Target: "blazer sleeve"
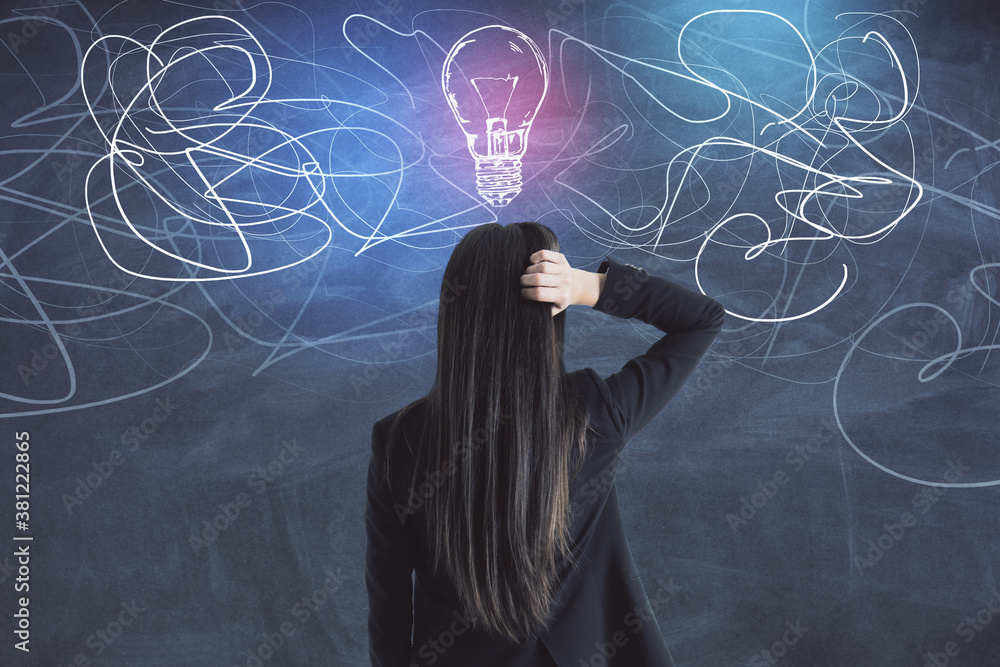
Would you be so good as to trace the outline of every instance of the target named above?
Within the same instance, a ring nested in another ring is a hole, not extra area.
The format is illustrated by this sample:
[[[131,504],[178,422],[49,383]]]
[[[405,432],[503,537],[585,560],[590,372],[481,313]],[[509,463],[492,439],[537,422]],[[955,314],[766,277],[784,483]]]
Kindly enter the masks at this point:
[[[604,287],[594,309],[625,319],[635,318],[652,325],[665,334],[644,353],[628,361],[621,370],[605,378],[601,390],[617,429],[626,442],[674,397],[698,365],[723,327],[725,310],[716,300],[634,266],[620,263],[608,256],[598,270],[607,273]]]
[[[413,618],[412,606],[415,541],[409,525],[405,523],[406,513],[396,514],[397,502],[387,486],[384,465],[386,436],[377,422],[372,430],[372,454],[368,468],[366,517],[366,585],[369,603],[368,629],[369,633],[369,654],[373,667],[407,667],[410,663],[411,642]]]

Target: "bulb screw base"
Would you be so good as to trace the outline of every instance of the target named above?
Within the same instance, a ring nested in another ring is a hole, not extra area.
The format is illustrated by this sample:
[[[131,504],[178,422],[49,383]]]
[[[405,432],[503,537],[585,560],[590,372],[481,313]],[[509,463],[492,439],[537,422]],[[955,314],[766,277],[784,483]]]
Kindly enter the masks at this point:
[[[521,190],[521,160],[517,158],[476,158],[477,190],[480,196],[493,207],[501,207],[510,203]]]

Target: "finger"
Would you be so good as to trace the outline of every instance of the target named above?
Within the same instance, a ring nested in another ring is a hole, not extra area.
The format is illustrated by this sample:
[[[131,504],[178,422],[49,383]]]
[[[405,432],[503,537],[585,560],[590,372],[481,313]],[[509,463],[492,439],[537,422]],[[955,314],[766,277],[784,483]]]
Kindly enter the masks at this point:
[[[553,303],[557,300],[558,294],[550,288],[542,287],[525,287],[521,289],[522,297],[530,300]]]
[[[520,285],[525,286],[556,287],[560,286],[561,282],[559,274],[537,273],[526,273],[521,276],[519,280]]]
[[[536,273],[538,272],[555,274],[563,270],[563,267],[555,263],[547,261],[538,261],[540,262],[530,265],[525,269],[525,273]]]
[[[529,259],[532,263],[543,262],[543,261],[557,263],[565,261],[564,256],[559,252],[547,249],[542,249],[532,254]]]

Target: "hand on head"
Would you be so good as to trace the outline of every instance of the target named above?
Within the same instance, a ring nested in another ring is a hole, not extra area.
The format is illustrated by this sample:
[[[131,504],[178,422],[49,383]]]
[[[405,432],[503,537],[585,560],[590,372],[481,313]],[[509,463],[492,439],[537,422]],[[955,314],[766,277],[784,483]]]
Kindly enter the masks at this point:
[[[529,265],[520,278],[521,292],[522,298],[551,303],[553,316],[576,302],[579,283],[578,270],[571,268],[563,254],[556,251],[544,249],[536,252],[529,257]]]

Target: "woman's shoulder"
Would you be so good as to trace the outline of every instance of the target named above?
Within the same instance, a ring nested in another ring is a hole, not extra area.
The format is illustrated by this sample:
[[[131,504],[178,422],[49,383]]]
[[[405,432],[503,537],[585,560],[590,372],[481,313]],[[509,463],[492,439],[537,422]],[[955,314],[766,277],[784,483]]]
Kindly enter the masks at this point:
[[[415,401],[377,420],[373,425],[371,443],[371,463],[376,478],[381,480],[388,476],[393,487],[406,488],[415,465],[423,422],[424,407],[422,401]]]
[[[386,441],[392,435],[394,440],[399,437],[412,433],[422,428],[425,411],[424,398],[420,398],[375,421],[372,436],[379,435]],[[394,425],[396,433],[393,433]]]
[[[396,419],[402,419],[401,424],[411,422],[420,416],[424,413],[425,405],[428,397],[426,395],[416,399],[379,419],[377,423],[382,425],[391,426]]]

